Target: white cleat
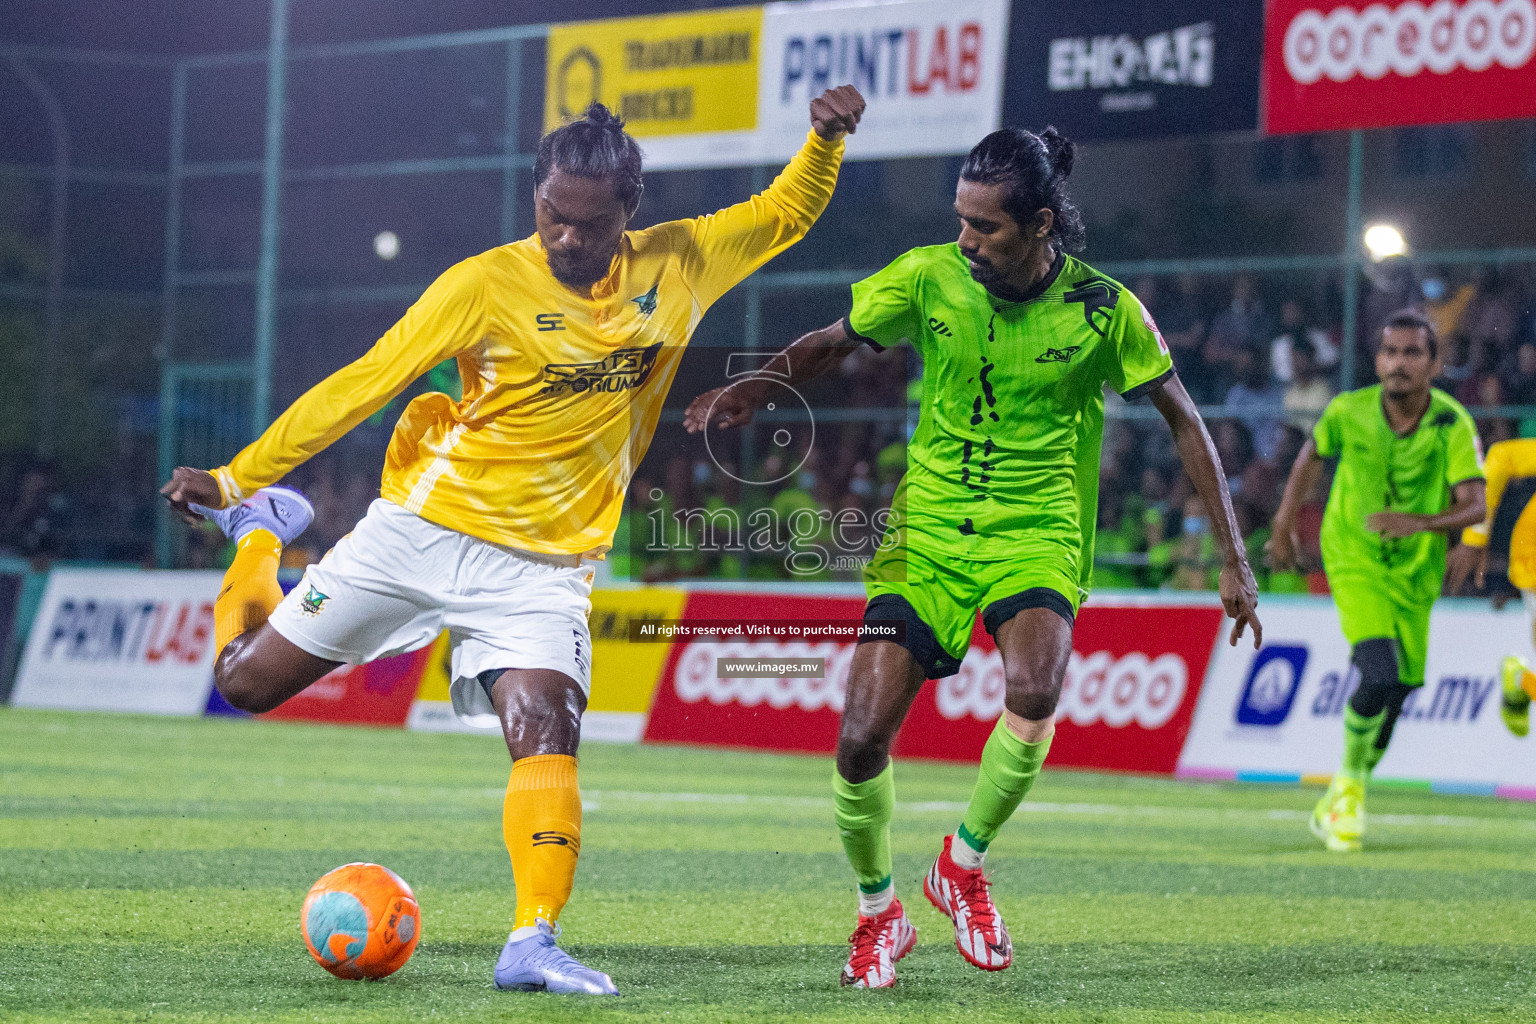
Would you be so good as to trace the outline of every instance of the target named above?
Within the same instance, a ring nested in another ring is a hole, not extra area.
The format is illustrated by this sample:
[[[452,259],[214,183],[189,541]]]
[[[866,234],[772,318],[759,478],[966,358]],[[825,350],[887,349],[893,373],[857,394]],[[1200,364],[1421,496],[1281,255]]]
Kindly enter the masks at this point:
[[[302,534],[312,522],[315,512],[309,500],[294,488],[271,486],[259,490],[241,502],[226,509],[213,509],[195,504],[188,505],[193,512],[215,523],[229,539],[237,541],[254,530],[261,529],[271,532],[285,546]]]
[[[515,942],[509,937],[494,969],[494,983],[498,989],[509,990],[544,991],[567,994],[619,995],[615,985],[607,974],[585,966],[557,946],[558,925],[552,926],[542,918],[537,920],[536,933]]]

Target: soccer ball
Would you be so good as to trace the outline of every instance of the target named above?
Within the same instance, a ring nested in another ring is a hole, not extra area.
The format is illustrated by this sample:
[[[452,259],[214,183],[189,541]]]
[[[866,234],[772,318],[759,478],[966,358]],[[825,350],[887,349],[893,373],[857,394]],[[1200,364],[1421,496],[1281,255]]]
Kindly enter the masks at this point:
[[[310,890],[301,907],[300,926],[308,951],[318,964],[332,974],[345,979],[381,979],[402,967],[412,955],[420,936],[420,911],[411,889],[397,874],[379,865],[370,863],[350,863],[332,870],[320,878]]]

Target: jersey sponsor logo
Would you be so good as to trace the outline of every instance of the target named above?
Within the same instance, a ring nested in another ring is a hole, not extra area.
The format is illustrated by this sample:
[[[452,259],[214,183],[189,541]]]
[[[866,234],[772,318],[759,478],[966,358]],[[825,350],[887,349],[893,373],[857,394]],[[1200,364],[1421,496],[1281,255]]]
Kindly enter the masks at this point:
[[[659,342],[650,346],[619,349],[603,359],[588,363],[547,364],[544,368],[547,382],[540,395],[558,395],[568,392],[578,394],[591,392],[618,393],[640,387],[649,377],[663,344]]]
[[[933,317],[929,317],[927,322],[929,327],[935,334],[951,338],[952,334],[951,330],[944,322]]]
[[[1188,668],[1183,658],[1170,652],[1153,659],[1138,651],[1118,657],[1101,650],[1085,657],[1074,651],[1070,657],[1057,714],[1082,727],[1100,722],[1117,729],[1133,723],[1150,730],[1164,726],[1178,710],[1188,690]],[[941,716],[957,721],[968,715],[981,721],[995,720],[1003,714],[1006,681],[1001,652],[970,649],[958,673],[937,681],[936,702]]]
[[[653,285],[645,294],[635,297],[628,301],[636,303],[640,315],[651,316],[657,307],[658,285]]]
[[[1284,722],[1289,715],[1300,686],[1309,655],[1307,646],[1267,645],[1253,659],[1236,711],[1236,721],[1242,725],[1274,727]]]
[[[329,600],[329,596],[319,592],[315,585],[310,585],[307,592],[301,600],[301,611],[311,616],[316,615],[321,611],[325,602]]]
[[[536,315],[537,330],[541,332],[562,331],[566,330],[563,320],[564,313],[541,313]]]
[[[1119,298],[1119,288],[1112,280],[1098,275],[1094,275],[1073,284],[1071,289],[1063,295],[1063,302],[1083,304],[1085,321],[1090,328],[1101,337],[1106,336],[1108,325]]]
[[[1308,86],[1324,77],[1341,84],[1358,76],[1378,81],[1390,73],[1409,79],[1427,72],[1445,76],[1458,68],[1481,73],[1496,64],[1511,70],[1525,67],[1536,53],[1536,0],[1469,0],[1462,4],[1447,0],[1430,3],[1406,2],[1391,8],[1377,2],[1360,11],[1342,5],[1326,13],[1316,9],[1303,10],[1290,21],[1285,32],[1282,52],[1285,69],[1295,83]]]
[[[575,837],[565,833],[553,830],[545,830],[532,833],[531,837],[533,846],[553,845],[570,847],[576,845]]]
[[[1080,350],[1082,346],[1069,346],[1060,349],[1054,348],[1047,348],[1046,352],[1036,358],[1036,363],[1048,363],[1053,362],[1066,363]]]

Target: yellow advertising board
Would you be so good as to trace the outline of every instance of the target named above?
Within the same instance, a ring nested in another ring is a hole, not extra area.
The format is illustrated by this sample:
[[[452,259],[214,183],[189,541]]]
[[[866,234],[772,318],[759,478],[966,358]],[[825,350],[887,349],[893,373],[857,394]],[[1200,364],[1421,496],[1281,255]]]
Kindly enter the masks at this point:
[[[545,126],[548,131],[580,115],[591,101],[600,100],[627,122],[628,130],[638,138],[753,131],[757,125],[758,52],[763,10],[757,6],[697,12],[552,25],[548,36]]]

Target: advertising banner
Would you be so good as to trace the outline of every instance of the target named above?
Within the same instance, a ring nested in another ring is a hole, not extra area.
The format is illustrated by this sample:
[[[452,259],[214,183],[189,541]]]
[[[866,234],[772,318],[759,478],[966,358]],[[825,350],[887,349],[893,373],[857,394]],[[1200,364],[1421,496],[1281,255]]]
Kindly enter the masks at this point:
[[[1343,746],[1343,709],[1357,682],[1332,601],[1297,599],[1266,603],[1264,649],[1217,647],[1179,767],[1180,775],[1283,780],[1330,776],[1339,764]],[[1455,791],[1536,795],[1536,758],[1531,758],[1529,741],[1512,737],[1501,723],[1498,666],[1503,654],[1529,654],[1531,632],[1523,614],[1512,610],[1496,614],[1480,603],[1443,601],[1433,612],[1425,685],[1409,696],[1386,754],[1374,773],[1377,778],[1427,782]]]
[[[1536,116],[1536,0],[1396,0],[1368,3],[1358,0],[1271,0],[1268,6],[1264,50],[1264,124],[1269,133],[1291,133]]]
[[[1175,769],[1223,616],[1217,606],[1090,606],[1079,614],[1050,760],[1057,767],[1089,767],[1168,773]],[[647,742],[686,742],[773,750],[831,753],[834,749],[854,644],[739,640],[727,642],[692,641],[673,645],[644,735]],[[895,744],[896,755],[975,762],[1002,711],[1005,685],[1001,656],[979,623],[959,674],[924,685]],[[864,602],[858,597],[828,598],[696,592],[689,595],[684,620],[860,619]],[[719,661],[725,658],[822,660],[822,675],[781,678],[721,677]]]
[[[1010,69],[1004,105],[1007,122],[1039,130],[1051,123],[1076,140],[1134,138],[1227,131],[1251,131],[1257,126],[1260,60],[1263,42],[1263,9],[1260,3],[1231,3],[1220,0],[1166,0],[1152,5],[1131,0],[1111,0],[1090,4],[1029,4],[1016,6],[1008,60]]]
[[[401,728],[405,726],[425,668],[434,650],[429,647],[359,665],[344,665],[332,671],[272,711],[259,716],[263,718]]]
[[[756,144],[759,34],[763,23],[761,7],[743,7],[697,12],[552,25],[547,44],[545,131],[581,115],[590,102],[598,99],[626,121],[628,129],[641,143],[648,169],[747,164]]]
[[[846,151],[849,160],[963,153],[999,125],[1009,7],[1007,0],[907,0],[901,3],[866,0],[813,0],[809,2],[771,3],[763,8],[761,57],[758,83],[759,159],[765,162],[786,162],[802,146],[809,128],[808,103],[825,89],[852,82],[867,100],[867,111]]]
[[[19,670],[11,700],[16,706],[199,715],[205,708],[212,685],[214,602],[223,575],[216,571],[169,571],[54,569],[51,573]]]

